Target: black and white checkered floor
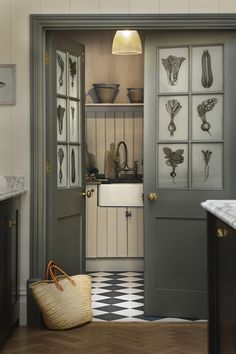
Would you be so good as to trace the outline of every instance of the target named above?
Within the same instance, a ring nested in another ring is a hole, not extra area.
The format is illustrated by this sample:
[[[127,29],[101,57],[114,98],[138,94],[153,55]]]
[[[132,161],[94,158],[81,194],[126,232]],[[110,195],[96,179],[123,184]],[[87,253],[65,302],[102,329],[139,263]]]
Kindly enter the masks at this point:
[[[133,321],[137,322],[144,321],[185,321],[187,320],[172,318],[150,317],[144,316],[144,281],[142,272],[96,272],[88,274],[92,276],[92,295],[93,317],[93,321],[107,321],[126,322]]]

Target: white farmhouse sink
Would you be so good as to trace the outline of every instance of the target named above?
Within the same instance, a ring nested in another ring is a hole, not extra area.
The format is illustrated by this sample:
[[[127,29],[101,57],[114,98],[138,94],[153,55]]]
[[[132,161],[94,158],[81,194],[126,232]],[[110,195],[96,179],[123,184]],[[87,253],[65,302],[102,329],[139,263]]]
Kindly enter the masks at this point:
[[[143,200],[142,196],[143,192],[143,183],[112,183],[110,184],[102,184],[98,186],[98,206],[111,207],[143,207]]]

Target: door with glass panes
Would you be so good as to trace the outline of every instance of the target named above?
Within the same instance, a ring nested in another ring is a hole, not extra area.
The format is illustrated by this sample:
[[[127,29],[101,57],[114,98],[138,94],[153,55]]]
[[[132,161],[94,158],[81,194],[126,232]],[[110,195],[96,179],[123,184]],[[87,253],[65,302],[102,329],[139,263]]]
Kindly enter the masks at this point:
[[[172,317],[207,318],[207,287],[206,270],[207,266],[206,251],[206,224],[205,213],[200,204],[205,199],[225,199],[235,197],[235,158],[232,158],[236,147],[233,131],[235,131],[234,94],[236,90],[235,75],[235,35],[231,32],[205,32],[173,32],[148,34],[145,39],[145,73],[144,174],[145,259],[145,314],[150,315]]]
[[[45,207],[47,224],[47,243],[46,247],[47,257],[46,261],[52,259],[70,274],[74,274],[85,271],[85,201],[82,195],[84,188],[83,168],[84,158],[84,46],[67,38],[60,32],[48,32],[47,37],[47,57],[46,70],[47,92],[46,96],[47,116],[47,182],[47,202]]]

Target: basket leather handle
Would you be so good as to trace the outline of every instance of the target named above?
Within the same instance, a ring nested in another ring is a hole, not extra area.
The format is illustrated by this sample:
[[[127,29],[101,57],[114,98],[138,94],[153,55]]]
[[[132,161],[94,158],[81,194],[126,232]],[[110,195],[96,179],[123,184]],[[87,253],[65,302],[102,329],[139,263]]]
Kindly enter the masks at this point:
[[[52,265],[56,265],[55,262],[56,261],[50,260],[47,265],[45,273],[45,279],[48,280],[49,278],[49,274],[50,276],[49,271],[49,270]],[[54,274],[56,277],[55,271]]]
[[[54,264],[56,263],[54,263],[49,266],[49,273],[57,288],[62,291],[64,290],[62,286],[59,283],[57,277],[53,271],[54,270],[56,270],[63,274],[68,280],[72,285],[76,286],[76,285],[73,279],[65,272],[59,267]]]

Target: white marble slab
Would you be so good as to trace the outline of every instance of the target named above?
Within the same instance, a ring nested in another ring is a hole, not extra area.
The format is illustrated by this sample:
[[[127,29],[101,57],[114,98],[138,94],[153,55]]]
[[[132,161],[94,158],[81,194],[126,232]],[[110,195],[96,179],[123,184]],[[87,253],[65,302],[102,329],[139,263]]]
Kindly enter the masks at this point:
[[[14,176],[0,176],[0,201],[4,200],[17,196],[24,194],[26,191],[24,188],[24,177]]]
[[[236,200],[208,200],[200,204],[205,209],[210,212],[224,222],[236,230]]]

